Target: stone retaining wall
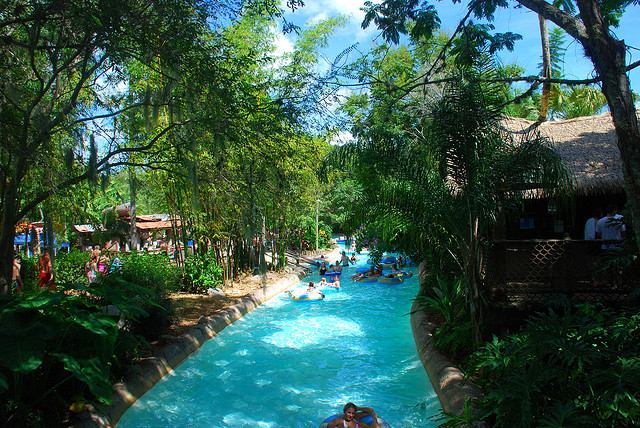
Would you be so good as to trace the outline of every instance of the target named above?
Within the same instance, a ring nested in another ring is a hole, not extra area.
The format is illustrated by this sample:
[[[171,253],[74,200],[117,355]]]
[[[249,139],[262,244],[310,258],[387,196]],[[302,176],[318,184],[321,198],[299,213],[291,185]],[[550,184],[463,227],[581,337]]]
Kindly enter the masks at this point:
[[[432,341],[432,331],[434,327],[429,321],[425,312],[419,310],[418,302],[414,302],[411,312],[411,323],[415,341],[419,355],[444,411],[455,414],[460,416],[464,414],[464,407],[467,399],[481,398],[482,394],[479,388],[469,379],[465,379],[462,371],[434,348]],[[424,266],[422,263],[419,268],[420,292],[426,287]]]

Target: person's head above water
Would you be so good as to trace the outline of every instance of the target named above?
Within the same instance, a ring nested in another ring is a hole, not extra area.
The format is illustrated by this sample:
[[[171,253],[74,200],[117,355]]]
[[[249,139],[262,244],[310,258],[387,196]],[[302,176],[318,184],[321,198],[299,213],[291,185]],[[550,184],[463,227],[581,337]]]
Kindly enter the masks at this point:
[[[353,403],[349,402],[344,406],[343,411],[345,417],[348,421],[352,419],[353,419],[354,416],[356,412],[357,406]]]

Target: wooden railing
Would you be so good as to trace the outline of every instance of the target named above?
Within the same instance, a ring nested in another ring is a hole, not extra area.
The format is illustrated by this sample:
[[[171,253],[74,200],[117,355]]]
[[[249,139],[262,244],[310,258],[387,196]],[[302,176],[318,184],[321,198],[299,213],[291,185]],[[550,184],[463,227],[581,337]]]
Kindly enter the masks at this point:
[[[602,248],[603,241],[565,240],[506,240],[492,242],[488,247],[484,263],[485,268],[484,282],[489,298],[495,303],[515,303],[529,301],[542,301],[562,295],[585,300],[620,301],[626,297],[630,284],[629,279],[620,274],[618,269],[610,269],[604,272],[597,272],[607,254]]]

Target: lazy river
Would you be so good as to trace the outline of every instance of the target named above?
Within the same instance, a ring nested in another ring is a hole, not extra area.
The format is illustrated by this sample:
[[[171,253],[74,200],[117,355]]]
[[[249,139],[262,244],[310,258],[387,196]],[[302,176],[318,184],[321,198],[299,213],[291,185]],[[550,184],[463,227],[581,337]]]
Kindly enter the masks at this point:
[[[339,412],[347,401],[374,408],[393,428],[436,427],[435,417],[442,410],[417,353],[410,326],[409,311],[418,289],[417,273],[400,284],[373,282],[354,283],[349,279],[357,267],[366,266],[366,255],[360,255],[357,265],[343,268],[341,292],[327,292],[325,300],[312,302],[292,301],[285,292],[266,302],[223,330],[175,370],[167,375],[133,405],[120,419],[117,427],[272,427],[315,428],[328,416]],[[321,278],[315,272],[300,283]]]

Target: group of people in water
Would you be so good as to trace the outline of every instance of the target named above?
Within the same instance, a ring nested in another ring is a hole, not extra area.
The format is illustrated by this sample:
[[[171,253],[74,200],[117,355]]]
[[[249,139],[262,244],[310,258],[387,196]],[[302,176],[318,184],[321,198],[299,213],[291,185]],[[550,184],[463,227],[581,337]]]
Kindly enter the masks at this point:
[[[376,278],[384,276],[391,278],[393,278],[403,273],[399,269],[403,261],[402,257],[398,257],[397,262],[392,264],[392,272],[386,275],[383,274],[383,265],[374,266],[372,265],[367,271],[358,273],[351,276],[351,281],[360,281],[369,278]],[[341,259],[333,264],[333,266],[330,262],[328,267],[325,261],[321,262],[318,272],[319,275],[323,276],[329,273],[334,272],[340,274],[342,273],[342,268],[356,263],[357,258],[354,252],[351,257],[347,256],[345,251],[342,251]],[[331,277],[334,278],[338,278],[338,274]]]
[[[388,278],[393,278],[397,276],[402,274],[398,267],[398,263],[394,263],[392,266],[392,272],[386,275],[383,274],[383,267],[379,264],[376,268],[372,265],[366,272],[357,273],[351,277],[352,281],[360,281],[364,279],[371,278],[378,278],[384,276]]]
[[[341,258],[332,265],[330,262],[328,267],[326,261],[322,261],[318,271],[319,275],[324,275],[329,272],[341,273],[343,268],[348,266],[351,264],[355,264],[358,259],[353,252],[351,257],[347,256],[345,251],[342,251]],[[322,260],[325,256],[321,256]]]

